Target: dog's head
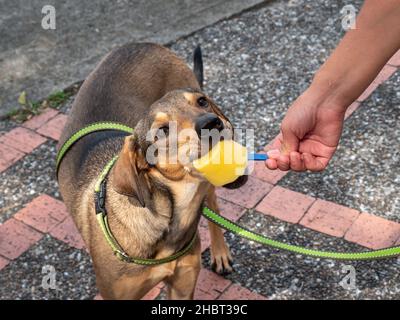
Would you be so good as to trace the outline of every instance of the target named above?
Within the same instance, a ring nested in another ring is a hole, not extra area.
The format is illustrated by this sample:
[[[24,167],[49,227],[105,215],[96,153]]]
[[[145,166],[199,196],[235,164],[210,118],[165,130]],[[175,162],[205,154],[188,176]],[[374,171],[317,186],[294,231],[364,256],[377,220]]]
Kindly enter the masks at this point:
[[[148,113],[137,125],[132,136],[126,137],[123,149],[116,165],[116,176],[115,185],[117,191],[126,194],[133,194],[138,197],[143,205],[146,201],[146,187],[148,183],[145,177],[146,173],[151,176],[161,178],[168,181],[204,181],[203,177],[193,168],[192,162],[209,151],[215,143],[222,139],[233,139],[233,129],[232,125],[212,99],[199,90],[195,89],[182,89],[169,92],[150,107]],[[247,176],[241,176],[235,181],[223,187],[238,188],[247,181]]]

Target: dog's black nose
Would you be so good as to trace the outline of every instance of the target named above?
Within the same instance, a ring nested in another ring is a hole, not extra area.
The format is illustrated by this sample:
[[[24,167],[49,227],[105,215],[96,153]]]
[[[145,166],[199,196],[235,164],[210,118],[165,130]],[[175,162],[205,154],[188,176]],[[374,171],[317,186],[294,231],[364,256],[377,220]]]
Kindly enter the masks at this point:
[[[201,131],[202,129],[207,130],[218,129],[216,130],[221,131],[225,128],[223,123],[218,116],[212,113],[206,113],[197,118],[195,125],[195,129],[199,137],[202,136]]]

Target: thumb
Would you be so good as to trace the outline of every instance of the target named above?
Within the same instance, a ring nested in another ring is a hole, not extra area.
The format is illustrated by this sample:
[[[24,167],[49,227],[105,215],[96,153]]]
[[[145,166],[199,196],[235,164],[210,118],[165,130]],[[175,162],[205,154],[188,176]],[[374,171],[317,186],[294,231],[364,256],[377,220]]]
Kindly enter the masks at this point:
[[[283,124],[281,129],[282,133],[282,143],[280,148],[280,152],[285,155],[287,155],[291,152],[294,151],[298,151],[299,145],[299,139],[295,133],[289,128]]]

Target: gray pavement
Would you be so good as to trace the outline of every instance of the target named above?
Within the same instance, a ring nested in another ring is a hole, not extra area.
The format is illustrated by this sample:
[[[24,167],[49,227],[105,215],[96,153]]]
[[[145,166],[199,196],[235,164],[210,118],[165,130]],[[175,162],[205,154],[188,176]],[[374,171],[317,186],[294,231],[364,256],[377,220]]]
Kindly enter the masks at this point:
[[[17,106],[17,100],[20,93],[25,90],[29,99],[33,101],[44,98],[56,90],[61,90],[79,80],[83,80],[98,62],[100,58],[113,48],[130,41],[149,41],[167,43],[263,2],[262,0],[173,0],[169,1],[151,0],[126,0],[110,1],[104,0],[84,1],[74,0],[70,1],[52,0],[0,0],[0,117]],[[42,30],[41,21],[44,16],[41,12],[43,5],[53,5],[56,10],[56,30]]]
[[[75,299],[79,300],[86,299],[93,299],[97,292],[94,273],[91,260],[86,251],[75,249],[58,240],[46,235],[28,251],[26,252],[9,266],[1,271],[0,282],[0,300],[11,299],[26,299],[41,300],[60,299],[65,300]],[[55,287],[50,281],[42,283],[44,274],[49,275],[52,270],[46,268],[54,268],[55,272]]]

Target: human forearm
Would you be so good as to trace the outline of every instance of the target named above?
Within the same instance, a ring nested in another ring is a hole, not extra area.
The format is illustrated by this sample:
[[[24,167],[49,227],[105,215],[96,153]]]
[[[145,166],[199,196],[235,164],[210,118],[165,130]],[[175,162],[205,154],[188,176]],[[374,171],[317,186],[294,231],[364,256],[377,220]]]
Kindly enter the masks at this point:
[[[318,96],[317,100],[325,105],[336,106],[345,110],[355,99],[357,99],[366,88],[373,80],[387,61],[400,47],[400,0],[366,0],[356,22],[356,29],[349,30],[338,46],[329,58],[317,73],[308,91],[315,92]]]
[[[275,150],[268,151],[269,158],[266,163],[268,168],[273,169],[301,171],[309,170],[318,171],[325,169],[337,148],[340,138],[346,109],[367,87],[373,80],[387,61],[400,47],[400,0],[366,0],[356,22],[356,29],[348,31],[344,38],[315,76],[311,85],[289,108],[281,125],[281,134],[274,144]]]

